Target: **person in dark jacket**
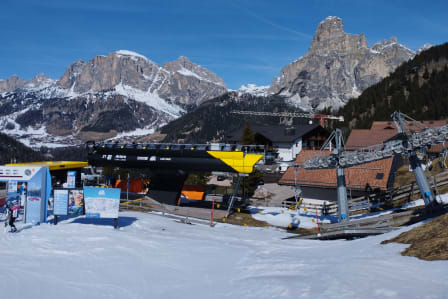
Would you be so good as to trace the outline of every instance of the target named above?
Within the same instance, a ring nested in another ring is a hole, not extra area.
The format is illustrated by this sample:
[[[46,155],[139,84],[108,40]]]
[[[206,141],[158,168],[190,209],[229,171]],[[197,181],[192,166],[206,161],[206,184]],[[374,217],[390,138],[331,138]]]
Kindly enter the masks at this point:
[[[18,212],[20,208],[19,206],[15,206],[12,202],[8,202],[7,207],[6,205],[7,213],[7,217],[5,223],[5,228],[8,224],[10,227],[10,232],[16,232],[17,230],[16,226],[14,224],[15,219],[18,217]]]

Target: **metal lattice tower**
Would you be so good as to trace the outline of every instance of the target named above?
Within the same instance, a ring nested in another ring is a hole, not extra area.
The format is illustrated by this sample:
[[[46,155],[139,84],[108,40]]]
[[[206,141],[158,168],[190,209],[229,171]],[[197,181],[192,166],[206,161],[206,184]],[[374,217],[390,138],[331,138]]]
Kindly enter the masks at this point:
[[[308,118],[312,119],[317,118],[320,120],[320,124],[323,128],[324,124],[324,119],[333,119],[341,121],[345,121],[343,116],[337,116],[321,114],[306,113],[298,112],[269,112],[247,111],[243,111],[235,110],[237,111],[233,111],[230,113],[242,115],[266,116],[288,117],[295,118]]]
[[[394,140],[360,149],[353,151],[343,151],[342,135],[339,129],[336,129],[330,136],[322,148],[324,148],[330,143],[330,139],[335,139],[336,143],[336,147],[332,154],[320,153],[313,156],[308,160],[304,161],[303,168],[310,169],[337,168],[338,177],[338,200],[340,220],[342,220],[342,213],[348,212],[346,205],[345,177],[341,177],[344,168],[375,161],[391,157],[395,155],[406,155],[409,159],[411,166],[421,194],[426,206],[430,206],[437,203],[419,161],[419,157],[423,157],[428,146],[439,144],[448,141],[448,124],[443,126],[432,128],[427,127],[406,115],[399,112],[394,112],[391,116],[400,135],[400,139]],[[409,129],[412,121],[413,127],[420,128],[420,132]]]

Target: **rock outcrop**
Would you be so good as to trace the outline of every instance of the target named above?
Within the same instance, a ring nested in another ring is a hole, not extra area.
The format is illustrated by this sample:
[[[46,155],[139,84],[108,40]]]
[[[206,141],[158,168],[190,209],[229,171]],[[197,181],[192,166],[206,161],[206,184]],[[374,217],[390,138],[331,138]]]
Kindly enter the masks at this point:
[[[224,81],[212,72],[193,63],[187,57],[180,57],[175,61],[166,63],[161,67],[144,56],[137,53],[125,50],[121,50],[105,56],[96,56],[87,63],[80,60],[71,65],[58,82],[59,87],[81,94],[117,89],[130,88],[147,93],[156,94],[162,98],[181,105],[191,105],[196,106],[206,100],[221,95],[227,91]]]
[[[186,57],[181,56],[176,60],[172,62],[168,62],[163,64],[162,68],[168,71],[171,76],[171,80],[160,89],[160,94],[162,97],[173,98],[177,103],[197,106],[206,100],[220,95],[227,91],[224,80],[212,72],[200,66],[193,63]]]
[[[342,20],[337,17],[328,17],[318,25],[315,35],[307,53],[302,57],[283,68],[279,78],[275,78],[269,91],[272,93],[287,96],[292,104],[306,110],[321,110],[328,107],[336,109],[344,105],[348,99],[358,96],[366,88],[378,82],[389,74],[404,62],[414,57],[415,53],[406,47],[398,43],[396,38],[392,38],[387,41],[380,42],[369,47],[364,34],[345,34]]]
[[[5,80],[0,80],[0,93],[6,92],[10,92],[15,90],[24,86],[26,82],[21,78],[20,78],[16,75],[14,75],[9,78]]]

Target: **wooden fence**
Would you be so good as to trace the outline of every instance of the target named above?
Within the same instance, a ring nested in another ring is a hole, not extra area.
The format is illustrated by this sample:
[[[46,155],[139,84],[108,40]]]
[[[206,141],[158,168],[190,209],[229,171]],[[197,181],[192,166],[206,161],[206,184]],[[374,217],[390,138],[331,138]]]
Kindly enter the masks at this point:
[[[405,185],[400,186],[389,190],[374,194],[366,196],[355,198],[348,200],[349,209],[351,212],[363,210],[368,210],[387,205],[391,206],[398,201],[405,201],[409,202],[413,200],[414,196],[420,194],[420,191],[416,182]],[[429,177],[428,180],[433,190],[434,194],[438,195],[438,189],[443,186],[448,185],[448,172],[445,172]]]
[[[413,200],[414,196],[420,193],[417,183],[413,181],[413,183],[405,185],[385,191],[381,191],[377,193],[373,193],[366,196],[348,199],[349,212],[355,212],[370,211],[377,208],[392,206],[400,200],[409,202]],[[438,194],[438,189],[448,184],[448,172],[443,172],[430,177],[429,176],[428,180],[435,194]],[[313,211],[318,210],[318,214],[322,216],[324,208],[323,203],[316,204],[312,203],[303,203],[299,206]],[[337,214],[337,202],[327,202],[326,206],[328,214]],[[288,207],[295,204],[296,201],[288,200],[282,202],[282,207]]]

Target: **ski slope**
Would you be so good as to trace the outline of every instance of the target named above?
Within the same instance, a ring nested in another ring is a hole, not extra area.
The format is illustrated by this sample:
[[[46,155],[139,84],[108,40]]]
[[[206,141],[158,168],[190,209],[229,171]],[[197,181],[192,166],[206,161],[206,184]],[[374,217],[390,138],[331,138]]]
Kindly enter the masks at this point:
[[[49,224],[34,226],[17,223],[18,233],[0,233],[0,298],[62,298],[66,299],[109,298],[248,298],[447,298],[448,261],[437,261],[429,262],[410,257],[402,257],[399,252],[408,245],[396,244],[380,245],[381,240],[390,238],[409,228],[384,235],[350,241],[282,240],[288,233],[277,229],[256,228],[217,224],[214,228],[200,224],[190,225],[177,222],[159,215],[136,212],[120,212],[120,230],[114,230],[111,219],[92,220],[81,217],[62,220],[56,226]]]

